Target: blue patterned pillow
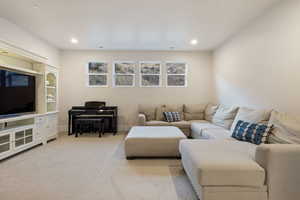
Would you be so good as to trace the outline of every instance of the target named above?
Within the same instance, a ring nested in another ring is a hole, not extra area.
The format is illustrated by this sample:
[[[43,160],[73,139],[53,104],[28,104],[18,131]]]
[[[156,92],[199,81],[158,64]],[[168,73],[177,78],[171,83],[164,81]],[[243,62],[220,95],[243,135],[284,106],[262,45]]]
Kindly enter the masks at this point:
[[[179,112],[163,112],[165,119],[167,122],[172,122],[181,121],[181,117]]]
[[[264,124],[256,124],[247,122],[240,120],[239,120],[232,134],[232,137],[238,140],[243,141],[249,142],[254,144],[258,145],[262,143],[266,143],[269,135],[271,131],[272,127]]]

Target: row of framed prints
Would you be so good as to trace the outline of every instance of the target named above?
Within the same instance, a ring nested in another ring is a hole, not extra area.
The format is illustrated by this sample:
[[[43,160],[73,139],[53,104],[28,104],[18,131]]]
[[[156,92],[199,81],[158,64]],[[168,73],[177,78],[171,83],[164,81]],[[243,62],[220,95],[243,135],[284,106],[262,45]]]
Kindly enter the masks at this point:
[[[139,87],[162,87],[162,74],[163,74],[161,61],[142,61],[138,62],[130,61],[115,61],[112,65],[112,87],[136,87],[136,77],[138,74],[139,80]],[[164,74],[165,72],[166,87],[187,87],[187,64],[184,62],[164,62],[165,69]],[[89,62],[87,66],[87,87],[108,87],[109,66],[109,62]]]

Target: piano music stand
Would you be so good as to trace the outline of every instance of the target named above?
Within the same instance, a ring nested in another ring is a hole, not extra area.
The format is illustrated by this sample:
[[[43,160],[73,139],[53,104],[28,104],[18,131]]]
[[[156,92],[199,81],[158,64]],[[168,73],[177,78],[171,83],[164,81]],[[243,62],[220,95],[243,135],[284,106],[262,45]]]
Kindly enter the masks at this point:
[[[90,108],[97,108],[101,107],[106,106],[106,102],[94,101],[88,101],[86,102],[85,103],[85,107]]]

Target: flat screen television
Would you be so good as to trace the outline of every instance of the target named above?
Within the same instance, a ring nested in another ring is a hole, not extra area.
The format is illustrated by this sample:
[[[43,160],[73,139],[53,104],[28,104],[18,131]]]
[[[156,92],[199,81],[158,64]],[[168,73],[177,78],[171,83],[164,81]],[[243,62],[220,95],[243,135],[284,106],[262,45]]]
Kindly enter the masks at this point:
[[[0,117],[18,114],[29,113],[35,112],[36,90],[35,78],[34,76],[18,73],[8,70],[0,69]]]

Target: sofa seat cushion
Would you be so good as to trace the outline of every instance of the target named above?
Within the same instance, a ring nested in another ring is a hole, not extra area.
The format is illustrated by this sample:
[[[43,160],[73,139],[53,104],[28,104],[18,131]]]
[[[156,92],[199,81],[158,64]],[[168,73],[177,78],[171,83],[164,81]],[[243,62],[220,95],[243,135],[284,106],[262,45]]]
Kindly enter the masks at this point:
[[[187,121],[182,120],[182,121],[173,122],[159,121],[148,121],[145,123],[147,127],[148,126],[174,126],[180,128],[190,128],[191,123]]]
[[[192,137],[196,139],[200,139],[202,135],[202,131],[205,129],[217,129],[224,130],[224,129],[220,127],[206,121],[199,121],[195,122],[191,121],[191,127]]]
[[[192,182],[200,184],[202,186],[244,186],[263,187],[265,180],[265,170],[253,160],[253,153],[257,146],[249,143],[227,140],[181,140],[179,148],[181,155],[184,168]]]
[[[154,120],[152,121],[146,121],[145,124],[147,126],[168,126],[171,124],[165,121],[158,121]]]
[[[186,120],[192,124],[193,123],[210,123],[208,121],[204,120]]]
[[[232,135],[230,131],[225,129],[205,129],[203,130],[201,135],[202,139],[222,139],[222,140],[226,139],[231,140],[236,140],[230,136]]]
[[[182,129],[186,128],[190,128],[191,124],[190,122],[182,120],[183,121],[172,122],[168,124],[171,126],[175,126],[179,128],[184,128]]]

